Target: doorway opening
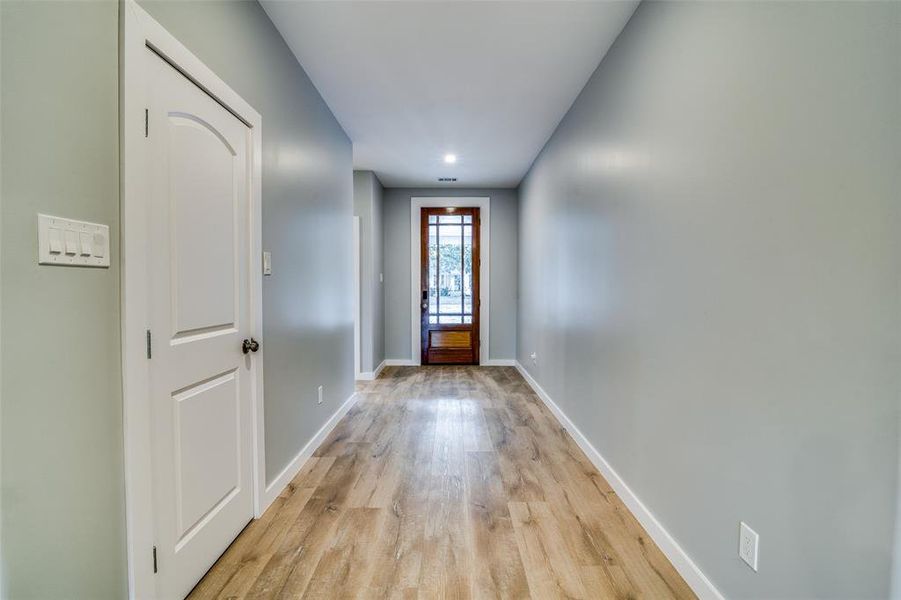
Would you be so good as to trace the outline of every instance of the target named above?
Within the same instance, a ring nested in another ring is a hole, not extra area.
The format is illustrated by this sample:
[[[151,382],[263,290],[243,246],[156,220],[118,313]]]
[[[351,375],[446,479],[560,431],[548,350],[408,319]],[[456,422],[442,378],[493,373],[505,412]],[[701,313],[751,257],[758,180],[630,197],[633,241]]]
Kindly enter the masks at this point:
[[[490,197],[438,196],[431,197],[415,196],[411,199],[410,216],[410,303],[410,359],[403,364],[415,365],[426,364],[442,364],[438,362],[424,362],[422,357],[423,289],[427,292],[424,300],[428,303],[428,288],[422,284],[428,282],[428,274],[423,275],[422,240],[428,241],[428,217],[423,228],[422,208],[441,209],[439,213],[450,215],[455,213],[447,210],[478,209],[478,231],[475,235],[479,268],[472,286],[473,306],[478,308],[478,321],[472,324],[470,339],[474,341],[475,350],[469,364],[487,365],[493,362],[489,359],[490,303],[490,215]],[[458,314],[462,320],[468,316],[461,310]],[[458,333],[456,343],[463,344]],[[439,338],[449,336],[440,333]],[[436,320],[441,314],[435,313]],[[450,281],[445,276],[445,283]],[[451,294],[450,286],[447,292]]]
[[[262,117],[255,110],[132,0],[122,4],[121,120],[122,158],[122,324],[126,502],[126,535],[130,598],[184,597],[252,518],[259,517],[274,497],[265,486],[261,333],[262,329],[261,196]]]

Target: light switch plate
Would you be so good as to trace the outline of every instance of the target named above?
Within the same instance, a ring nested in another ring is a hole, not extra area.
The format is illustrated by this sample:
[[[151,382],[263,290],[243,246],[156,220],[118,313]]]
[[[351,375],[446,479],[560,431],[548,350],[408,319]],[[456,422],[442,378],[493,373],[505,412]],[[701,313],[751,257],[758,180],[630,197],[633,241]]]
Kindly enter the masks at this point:
[[[38,213],[38,263],[44,265],[108,268],[110,266],[109,251],[110,240],[109,226],[105,225],[62,218]]]
[[[266,276],[272,275],[271,252],[267,251],[263,251],[263,275]]]
[[[758,569],[758,557],[759,535],[744,522],[740,522],[739,556],[756,572]]]

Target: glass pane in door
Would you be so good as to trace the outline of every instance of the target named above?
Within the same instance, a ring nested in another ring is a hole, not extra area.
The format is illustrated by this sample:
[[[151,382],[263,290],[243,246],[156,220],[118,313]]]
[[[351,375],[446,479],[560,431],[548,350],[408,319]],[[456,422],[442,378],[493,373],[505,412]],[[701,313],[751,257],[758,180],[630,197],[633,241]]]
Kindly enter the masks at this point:
[[[432,315],[438,313],[438,289],[437,285],[438,279],[437,275],[438,243],[438,229],[436,216],[430,217],[428,248],[429,260],[429,275],[428,292],[429,314]],[[429,322],[435,322],[431,317]]]
[[[472,266],[473,249],[472,238],[472,215],[431,215],[429,219],[429,238],[428,242],[429,262],[429,322],[441,324],[460,324],[472,322],[473,273]]]
[[[462,289],[463,277],[461,257],[462,247],[462,229],[459,216],[440,216],[439,220],[438,273],[439,313],[460,315],[462,307]]]
[[[473,274],[472,265],[473,248],[472,241],[472,225],[464,225],[462,235],[462,254],[463,276],[463,299],[462,314],[467,315],[472,315],[472,294],[473,290],[472,281]]]

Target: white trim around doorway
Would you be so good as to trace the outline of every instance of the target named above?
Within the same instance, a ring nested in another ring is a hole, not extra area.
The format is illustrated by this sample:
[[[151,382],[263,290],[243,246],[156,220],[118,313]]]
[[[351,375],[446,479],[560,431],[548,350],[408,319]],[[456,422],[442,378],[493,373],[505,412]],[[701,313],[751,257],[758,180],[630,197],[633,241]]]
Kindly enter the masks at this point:
[[[480,260],[480,279],[479,283],[480,293],[480,344],[479,353],[480,365],[489,364],[490,266],[490,197],[411,197],[411,365],[421,365],[421,341],[420,284],[421,277],[420,262],[420,247],[421,239],[420,220],[421,207],[479,207],[481,223],[479,244]]]
[[[361,258],[360,254],[361,240],[361,218],[358,216],[353,216],[353,259],[354,281],[353,285],[354,323],[354,366],[355,380],[360,380],[361,376],[361,322],[362,318],[361,311]]]
[[[251,139],[252,180],[249,184],[250,213],[249,218],[250,252],[249,269],[251,289],[250,310],[251,318],[250,333],[262,340],[262,222],[261,199],[262,120],[260,115],[221,79],[132,0],[124,0],[120,5],[120,66],[121,272],[121,324],[126,511],[126,541],[129,599],[157,597],[152,556],[155,537],[153,511],[151,418],[146,333],[149,320],[147,278],[148,252],[145,215],[147,182],[144,131],[148,92],[145,53],[148,47],[177,69],[248,126]],[[262,350],[254,356],[251,374],[253,449],[253,496],[255,517],[260,517],[265,509],[265,446],[264,442]]]

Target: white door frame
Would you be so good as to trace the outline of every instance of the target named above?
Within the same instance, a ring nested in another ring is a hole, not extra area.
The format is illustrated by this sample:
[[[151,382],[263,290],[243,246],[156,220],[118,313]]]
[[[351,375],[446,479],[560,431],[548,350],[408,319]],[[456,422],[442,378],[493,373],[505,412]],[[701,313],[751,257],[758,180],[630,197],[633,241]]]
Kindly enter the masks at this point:
[[[480,255],[480,276],[479,280],[480,296],[480,337],[479,360],[480,365],[487,365],[490,361],[489,353],[490,275],[490,197],[411,197],[411,361],[412,365],[421,365],[421,333],[420,290],[421,278],[420,255],[421,233],[420,225],[421,207],[479,207],[481,220],[479,249]]]
[[[361,220],[360,216],[353,216],[353,267],[354,275],[353,291],[354,309],[354,366],[355,380],[361,380],[362,357],[361,354],[361,309],[362,305],[361,298],[361,292],[362,288],[361,279],[361,257],[360,253],[361,247]]]
[[[250,285],[250,335],[262,341],[261,159],[262,153],[261,116],[245,101],[132,0],[124,0],[120,5],[120,78],[121,284],[121,325],[126,504],[126,524],[129,597],[147,599],[157,597],[152,552],[155,543],[152,480],[151,418],[146,333],[149,321],[147,278],[149,259],[147,252],[146,146],[144,129],[148,95],[148,73],[146,69],[146,48],[150,48],[247,125],[251,134],[252,175],[249,183]],[[262,349],[252,359],[251,376],[253,447],[252,472],[254,513],[257,518],[264,512],[265,471],[263,406]]]

